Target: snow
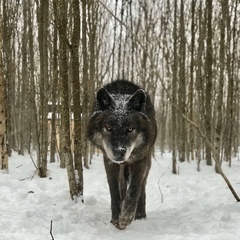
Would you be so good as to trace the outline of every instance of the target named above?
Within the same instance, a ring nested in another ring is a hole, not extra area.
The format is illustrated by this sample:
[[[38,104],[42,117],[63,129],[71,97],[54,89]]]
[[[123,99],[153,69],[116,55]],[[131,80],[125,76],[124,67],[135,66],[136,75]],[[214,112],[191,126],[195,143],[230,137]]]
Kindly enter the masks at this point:
[[[72,201],[69,194],[66,170],[59,168],[58,163],[48,164],[48,178],[42,179],[35,175],[32,180],[35,169],[29,156],[18,156],[15,152],[9,160],[9,173],[0,172],[0,240],[35,240],[52,239],[50,232],[50,226],[52,220],[52,234],[55,240],[130,240],[134,239],[143,240],[194,240],[198,239],[205,240],[236,240],[240,238],[240,203],[236,202],[222,178],[214,172],[214,167],[206,166],[204,160],[201,164],[201,172],[196,171],[196,162],[187,163],[177,163],[181,173],[175,176],[171,172],[171,154],[162,155],[157,151],[152,162],[152,167],[149,175],[147,187],[147,209],[148,219],[135,221],[123,231],[117,229],[109,222],[111,217],[109,192],[102,160],[102,156],[94,156],[90,170],[84,170],[84,203]],[[233,158],[232,168],[227,167],[227,163],[223,163],[223,170],[240,196],[240,163],[237,158]],[[161,197],[160,189],[163,195]]]

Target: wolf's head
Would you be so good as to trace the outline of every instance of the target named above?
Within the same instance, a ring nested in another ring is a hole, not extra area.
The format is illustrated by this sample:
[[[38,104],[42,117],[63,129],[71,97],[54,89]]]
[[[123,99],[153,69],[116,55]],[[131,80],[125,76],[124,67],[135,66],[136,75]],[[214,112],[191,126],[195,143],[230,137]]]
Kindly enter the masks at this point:
[[[101,88],[97,93],[95,110],[90,118],[88,128],[88,137],[92,142],[94,144],[99,147],[110,160],[117,163],[128,162],[134,161],[134,155],[139,155],[137,154],[148,138],[149,120],[145,113],[146,103],[146,94],[144,90],[140,89],[136,91],[133,95],[115,94],[110,94],[105,88]]]

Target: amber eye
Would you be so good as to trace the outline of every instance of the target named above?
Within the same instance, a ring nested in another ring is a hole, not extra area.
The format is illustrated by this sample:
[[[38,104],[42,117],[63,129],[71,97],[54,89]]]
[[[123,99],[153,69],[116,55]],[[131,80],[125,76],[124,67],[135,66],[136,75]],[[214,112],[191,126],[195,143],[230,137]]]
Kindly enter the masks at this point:
[[[107,131],[111,131],[113,129],[109,126],[105,126],[105,127]]]
[[[128,132],[132,132],[134,129],[135,128],[128,128]]]

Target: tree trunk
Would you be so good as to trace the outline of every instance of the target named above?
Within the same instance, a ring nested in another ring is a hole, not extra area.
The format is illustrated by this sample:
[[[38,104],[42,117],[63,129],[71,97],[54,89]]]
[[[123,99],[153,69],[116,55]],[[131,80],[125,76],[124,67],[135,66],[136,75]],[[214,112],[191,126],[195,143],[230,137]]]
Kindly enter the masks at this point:
[[[207,140],[212,143],[212,90],[212,66],[213,60],[212,33],[212,0],[206,0],[207,16],[207,35],[206,56],[205,64],[206,80],[206,91],[205,89],[206,95],[206,101],[205,106],[206,111],[205,116],[205,128]],[[211,152],[211,150],[207,144],[206,147],[206,155],[207,165],[212,165]]]
[[[38,11],[38,19],[39,27],[38,36],[39,42],[40,64],[40,106],[39,113],[40,117],[39,122],[39,138],[40,140],[38,160],[38,173],[40,177],[47,177],[47,162],[48,140],[48,121],[47,117],[48,113],[48,90],[49,86],[48,79],[48,25],[49,5],[48,0],[41,0],[40,5]]]
[[[203,63],[204,45],[206,28],[205,19],[203,16],[204,14],[201,1],[200,4],[198,11],[198,17],[199,15],[198,24],[198,31],[199,33],[197,54],[196,61],[196,82],[197,98],[198,106],[197,111],[201,114],[197,114],[196,118],[201,128],[203,128],[203,125],[205,113],[205,103],[204,105],[205,99],[203,77],[202,69]],[[200,162],[204,155],[203,146],[201,139],[197,136],[196,135],[197,142],[196,140],[197,148],[197,155],[198,166],[197,168],[199,172],[200,170]]]
[[[78,195],[76,180],[74,168],[73,163],[73,158],[71,150],[70,130],[69,101],[68,71],[67,50],[67,16],[66,12],[67,8],[67,4],[65,0],[60,0],[58,3],[59,10],[58,19],[59,39],[59,43],[60,69],[59,74],[61,85],[62,102],[61,111],[61,122],[63,139],[62,156],[66,162],[68,178],[69,183],[70,195],[73,201]]]
[[[192,14],[191,25],[191,48],[190,53],[191,57],[190,68],[190,74],[189,93],[189,117],[193,122],[193,116],[194,98],[193,100],[194,92],[194,73],[195,67],[194,69],[195,63],[195,23],[196,25],[195,18],[195,14],[196,0],[192,0],[191,10]],[[189,138],[188,136],[189,145],[190,159],[193,160],[194,160],[194,140],[195,142],[194,135],[194,131],[192,126],[190,124],[189,129]]]
[[[57,111],[57,94],[58,88],[55,86],[58,86],[58,58],[57,33],[57,6],[56,1],[53,1],[53,8],[55,20],[54,21],[53,40],[53,75],[52,94],[52,108],[51,127],[51,137],[50,156],[50,163],[55,162],[55,155],[57,146],[56,133],[57,135],[56,131],[57,123],[56,125],[57,117],[56,119]]]
[[[28,106],[31,111],[28,116],[31,128],[29,132],[30,136],[29,143],[29,148],[32,146],[35,150],[35,146],[39,144],[37,137],[39,133],[38,132],[38,122],[36,102],[36,90],[35,75],[35,71],[34,50],[34,45],[33,24],[33,6],[30,5],[30,2],[28,2],[28,28],[29,26],[28,33],[28,37],[29,43],[28,41],[29,51],[29,101]]]
[[[221,31],[220,42],[220,70],[219,68],[220,73],[219,82],[219,86],[217,98],[217,120],[215,134],[215,159],[216,163],[215,164],[215,169],[217,173],[221,173],[217,171],[220,169],[216,166],[221,163],[220,150],[222,138],[223,118],[222,114],[223,98],[223,87],[224,83],[225,55],[225,30],[226,14],[227,4],[226,0],[223,0],[221,4],[222,6],[222,11],[221,26],[220,33]]]
[[[226,12],[227,37],[227,44],[226,51],[227,59],[226,64],[228,80],[227,93],[226,119],[225,137],[224,142],[225,155],[226,159],[229,163],[229,166],[231,166],[231,162],[232,152],[233,142],[234,124],[236,111],[234,111],[234,91],[236,88],[236,95],[238,95],[238,87],[234,88],[234,69],[240,69],[234,66],[236,55],[236,9],[238,4],[239,6],[239,3],[235,3],[235,8],[234,19],[233,23],[234,25],[232,28],[232,35],[231,32],[230,17],[231,17],[229,12],[230,11]],[[237,79],[236,82],[240,82]],[[229,9],[227,7],[226,11]],[[228,5],[227,3],[224,4]]]
[[[6,111],[7,123],[6,121],[7,127],[8,145],[9,149],[17,149],[17,129],[15,128],[14,107],[16,103],[16,96],[15,92],[16,86],[16,82],[15,71],[16,69],[14,61],[15,59],[15,48],[11,46],[15,45],[15,37],[13,23],[17,22],[16,21],[16,15],[13,13],[16,7],[9,4],[9,1],[3,0],[3,5],[2,9],[3,15],[3,20],[2,24],[3,28],[2,35],[4,48],[2,57],[3,57],[4,66],[3,72],[5,76],[6,84]],[[12,22],[8,21],[12,18]]]
[[[3,38],[2,17],[0,16],[0,62],[0,151],[1,159],[0,168],[5,170],[8,171],[8,159],[7,148],[6,129],[6,124],[5,105],[5,83],[3,73],[3,61],[2,57],[3,47]]]
[[[172,112],[171,110],[172,116],[172,171],[175,175],[177,173],[176,158],[176,136],[177,132],[176,119],[176,108],[175,110],[176,103],[177,83],[177,72],[178,66],[177,61],[178,63],[177,56],[177,0],[175,0],[174,9],[174,24],[173,37],[173,41],[174,47],[173,45],[174,57],[174,62],[172,72],[173,70],[172,85],[172,97]]]
[[[87,9],[88,1],[84,0],[81,0],[82,4],[82,56],[83,60],[82,73],[82,80],[83,94],[82,113],[83,119],[82,117],[83,122],[82,129],[83,129],[82,133],[83,137],[83,150],[84,166],[89,169],[89,146],[88,141],[86,137],[85,131],[87,124],[89,112],[89,103],[90,99],[89,96],[90,86],[89,71],[88,73],[89,65],[89,56],[87,40],[87,36],[88,32],[87,27]]]
[[[179,83],[178,100],[179,108],[184,115],[186,115],[186,81],[185,72],[186,44],[185,36],[184,9],[184,4],[183,0],[181,0],[180,11],[180,28],[179,39],[180,43],[179,50]],[[186,124],[185,120],[181,118],[179,118],[179,131],[178,136],[179,134],[179,141],[178,139],[179,145],[179,159],[181,162],[185,161],[186,155],[186,145],[187,141]]]
[[[73,105],[74,127],[74,132],[73,136],[74,142],[74,155],[75,169],[77,173],[76,175],[77,187],[77,191],[79,195],[83,195],[83,176],[82,161],[82,157],[81,134],[82,134],[81,127],[81,117],[80,90],[79,67],[79,53],[80,31],[80,17],[79,0],[73,0],[73,12],[74,26],[73,31],[71,51],[72,65],[72,85]]]

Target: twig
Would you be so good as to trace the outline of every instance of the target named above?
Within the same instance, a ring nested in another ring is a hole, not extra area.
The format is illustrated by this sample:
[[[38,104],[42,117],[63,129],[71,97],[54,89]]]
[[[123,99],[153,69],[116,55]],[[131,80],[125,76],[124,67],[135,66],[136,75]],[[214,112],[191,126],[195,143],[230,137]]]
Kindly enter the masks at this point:
[[[32,177],[27,177],[25,178],[19,179],[19,181],[23,181],[27,179],[31,179],[30,178],[32,179]]]
[[[52,221],[51,219],[50,228],[50,234],[52,238],[52,240],[54,240],[54,238],[52,232]]]
[[[37,168],[31,178],[31,181],[33,179],[38,170]]]
[[[38,168],[32,157],[31,153],[30,152],[30,157],[36,169],[38,170]]]
[[[27,177],[25,178],[19,179],[19,181],[23,181],[27,179],[31,179],[32,180],[37,172],[38,170],[37,168],[34,172],[34,173],[31,177]]]
[[[161,203],[163,203],[163,194],[161,190],[160,183],[161,179],[164,175],[164,174],[167,172],[163,173],[160,177],[158,181],[158,185],[159,191],[161,195]]]

